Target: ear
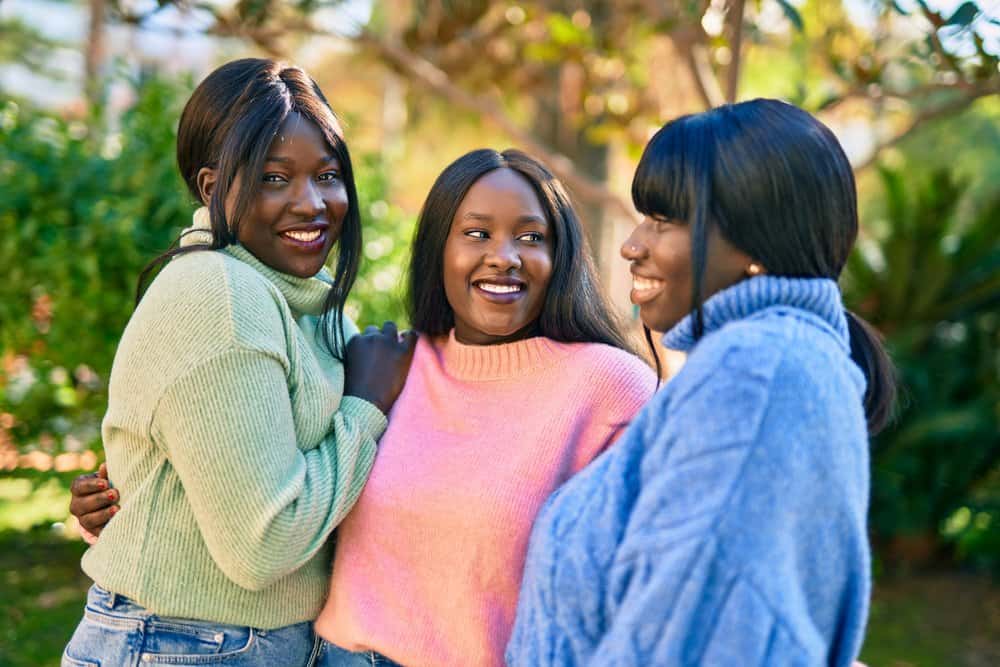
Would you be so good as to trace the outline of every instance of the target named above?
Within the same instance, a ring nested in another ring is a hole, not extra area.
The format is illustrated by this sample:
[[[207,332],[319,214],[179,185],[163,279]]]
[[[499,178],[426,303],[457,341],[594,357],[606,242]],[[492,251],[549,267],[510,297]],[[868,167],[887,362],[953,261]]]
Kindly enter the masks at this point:
[[[198,189],[203,205],[208,206],[215,187],[217,183],[218,175],[217,170],[209,167],[202,167],[198,172],[196,179]]]

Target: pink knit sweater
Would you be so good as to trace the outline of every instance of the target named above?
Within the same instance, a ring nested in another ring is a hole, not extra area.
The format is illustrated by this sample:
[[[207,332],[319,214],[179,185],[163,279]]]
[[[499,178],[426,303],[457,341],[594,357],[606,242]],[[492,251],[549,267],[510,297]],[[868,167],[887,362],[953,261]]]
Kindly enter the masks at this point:
[[[539,337],[497,346],[469,346],[456,342],[453,332],[448,338],[420,338],[406,385],[392,412],[369,481],[353,510],[339,528],[329,598],[315,625],[319,635],[348,650],[373,650],[407,666],[458,665],[500,665],[512,628],[531,524],[546,499],[556,488],[605,449],[652,394],[656,376],[638,357],[601,344],[566,344]]]

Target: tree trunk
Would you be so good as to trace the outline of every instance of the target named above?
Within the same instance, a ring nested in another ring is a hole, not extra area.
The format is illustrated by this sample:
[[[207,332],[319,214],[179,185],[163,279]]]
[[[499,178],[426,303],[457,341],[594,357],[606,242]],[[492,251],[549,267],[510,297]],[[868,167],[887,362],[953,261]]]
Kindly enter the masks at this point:
[[[89,19],[87,39],[85,47],[85,70],[84,93],[88,104],[92,107],[98,104],[103,96],[103,77],[101,72],[105,55],[105,31],[104,27],[106,16],[106,0],[89,0]]]

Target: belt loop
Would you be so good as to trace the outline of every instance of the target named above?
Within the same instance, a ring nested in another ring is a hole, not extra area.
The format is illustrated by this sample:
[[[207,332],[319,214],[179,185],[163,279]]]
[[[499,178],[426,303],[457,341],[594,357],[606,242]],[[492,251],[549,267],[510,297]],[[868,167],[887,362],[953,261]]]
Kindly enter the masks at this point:
[[[107,606],[108,610],[113,610],[116,604],[117,600],[117,594],[114,592],[108,591],[108,599]]]

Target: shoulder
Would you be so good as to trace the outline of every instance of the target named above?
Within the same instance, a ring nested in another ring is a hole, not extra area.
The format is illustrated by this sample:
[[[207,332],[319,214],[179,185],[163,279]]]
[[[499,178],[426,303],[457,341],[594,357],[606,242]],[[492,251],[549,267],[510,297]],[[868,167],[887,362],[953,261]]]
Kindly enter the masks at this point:
[[[287,305],[277,288],[250,266],[221,252],[213,251],[194,251],[171,260],[152,283],[137,308],[134,316],[201,342],[202,346],[213,348],[233,343],[251,344],[271,339],[282,330],[284,321],[289,315]]]
[[[150,286],[147,295],[185,306],[223,302],[256,302],[262,297],[280,297],[280,291],[261,274],[250,266],[219,251],[198,250],[176,257],[167,264]]]
[[[574,375],[582,387],[581,395],[590,395],[595,402],[629,419],[650,399],[656,388],[656,374],[644,360],[625,350],[599,343],[579,343],[569,345],[570,352],[564,365]]]
[[[686,363],[664,391],[652,401],[649,412],[661,417],[649,420],[649,428],[658,433],[662,429],[672,442],[685,443],[696,449],[706,442],[718,447],[747,445],[766,440],[776,456],[790,455],[795,449],[786,446],[789,440],[806,437],[811,429],[815,437],[825,431],[832,433],[839,423],[853,434],[863,423],[862,399],[863,380],[859,383],[859,371],[833,335],[810,322],[777,313],[767,317],[749,318],[732,323],[706,336],[692,351]],[[685,445],[670,451],[684,453]]]
[[[601,343],[558,343],[568,350],[568,364],[577,369],[590,373],[597,372],[621,382],[630,379],[645,380],[653,378],[655,385],[655,374],[650,366],[644,360],[632,353],[625,350]]]

